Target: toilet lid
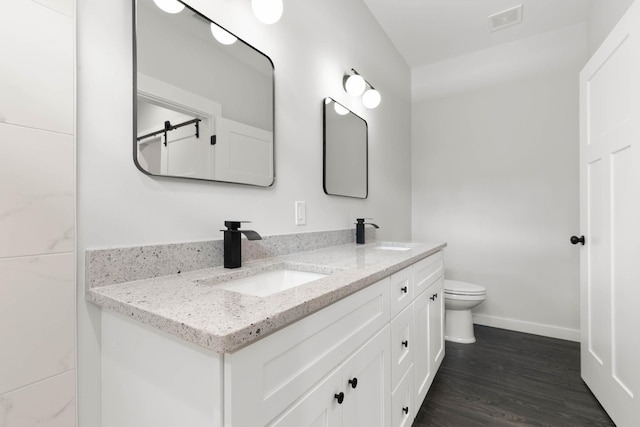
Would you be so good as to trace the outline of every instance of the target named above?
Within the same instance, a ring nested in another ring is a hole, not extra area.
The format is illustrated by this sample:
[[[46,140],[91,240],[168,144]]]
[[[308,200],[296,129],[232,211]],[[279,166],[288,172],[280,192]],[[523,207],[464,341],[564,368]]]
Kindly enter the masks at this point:
[[[483,286],[471,283],[459,281],[451,280],[444,280],[444,292],[448,294],[457,295],[484,295],[486,292],[486,288]]]

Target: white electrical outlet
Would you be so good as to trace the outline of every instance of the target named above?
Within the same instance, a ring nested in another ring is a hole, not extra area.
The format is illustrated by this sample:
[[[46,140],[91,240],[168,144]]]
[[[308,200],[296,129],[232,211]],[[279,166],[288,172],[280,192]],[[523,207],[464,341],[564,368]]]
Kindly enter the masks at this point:
[[[305,225],[306,223],[306,202],[302,201],[295,201],[295,224],[298,225]]]

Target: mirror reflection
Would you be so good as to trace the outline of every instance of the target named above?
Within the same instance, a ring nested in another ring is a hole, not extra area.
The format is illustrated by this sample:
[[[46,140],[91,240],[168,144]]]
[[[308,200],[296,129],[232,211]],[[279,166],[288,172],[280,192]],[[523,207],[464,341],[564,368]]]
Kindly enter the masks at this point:
[[[187,6],[176,13],[168,13],[158,8],[153,0],[136,0],[135,5],[135,35],[134,42],[136,78],[134,160],[138,168],[151,175],[230,182],[270,187],[274,181],[274,150],[273,65],[269,58]]]
[[[368,194],[368,147],[367,122],[331,98],[325,98],[323,119],[324,129],[324,190],[326,194],[358,198],[366,198]]]

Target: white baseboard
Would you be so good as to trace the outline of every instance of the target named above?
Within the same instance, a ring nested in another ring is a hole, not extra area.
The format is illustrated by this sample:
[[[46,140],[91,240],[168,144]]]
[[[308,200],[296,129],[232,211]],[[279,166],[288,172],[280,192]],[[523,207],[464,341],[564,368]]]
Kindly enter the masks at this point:
[[[492,316],[480,314],[473,314],[473,320],[476,324],[527,333],[577,342],[580,342],[580,330],[576,329],[572,329],[542,324]]]

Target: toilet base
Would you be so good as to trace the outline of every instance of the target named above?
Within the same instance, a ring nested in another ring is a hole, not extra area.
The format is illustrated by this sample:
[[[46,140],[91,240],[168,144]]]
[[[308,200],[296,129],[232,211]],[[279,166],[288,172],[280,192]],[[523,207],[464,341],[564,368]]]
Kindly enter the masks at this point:
[[[459,343],[468,344],[473,343],[476,341],[474,333],[471,310],[457,310],[447,309],[445,312],[445,340]]]

